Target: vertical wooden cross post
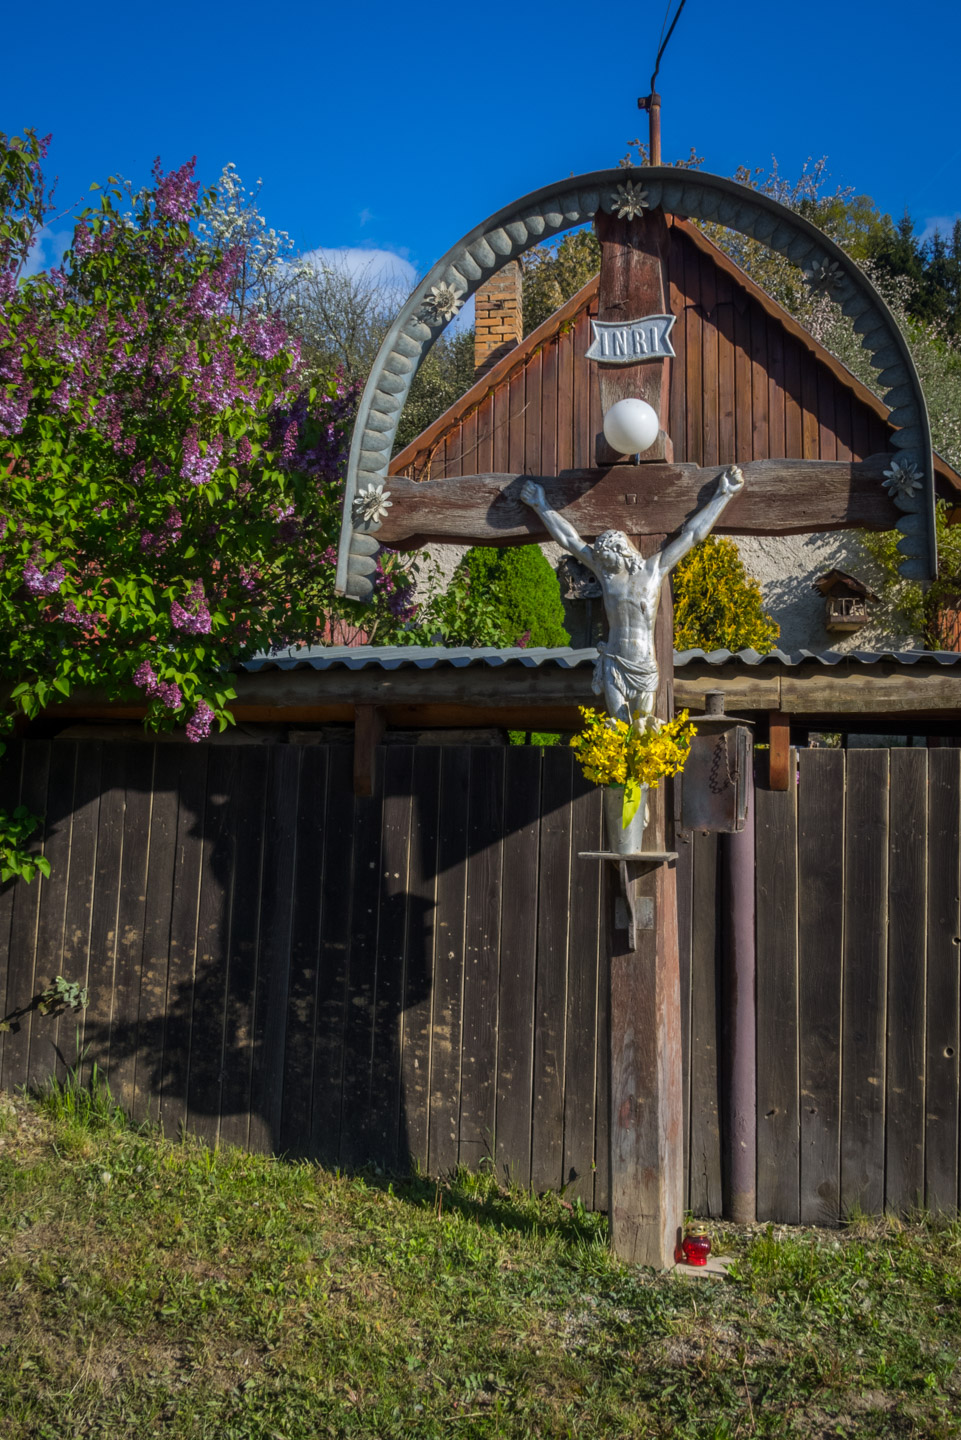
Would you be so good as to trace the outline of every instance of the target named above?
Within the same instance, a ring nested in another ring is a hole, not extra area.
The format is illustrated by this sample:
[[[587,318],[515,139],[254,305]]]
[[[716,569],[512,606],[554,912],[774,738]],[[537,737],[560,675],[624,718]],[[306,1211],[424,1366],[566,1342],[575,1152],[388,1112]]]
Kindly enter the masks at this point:
[[[683,1126],[679,956],[674,865],[630,861],[626,867],[636,921],[632,932],[612,926],[610,993],[610,1227],[614,1252],[630,1262],[664,1268],[671,1265],[683,1218]],[[602,255],[598,319],[621,322],[668,312],[667,227],[661,212],[631,220],[599,215],[597,226]],[[672,461],[673,454],[666,424],[669,401],[669,360],[651,360],[634,365],[598,366],[603,411],[620,398],[636,396],[647,400],[659,414],[662,433],[645,458]],[[673,617],[669,584],[664,584],[655,631],[655,650],[660,676],[655,715],[669,719],[673,708]],[[644,848],[661,852],[672,850],[673,824],[665,783],[649,794],[650,817]],[[667,535],[632,536],[641,553],[648,556],[661,547]],[[615,913],[615,872],[611,865],[610,906]],[[637,466],[639,490],[644,484],[644,464]]]

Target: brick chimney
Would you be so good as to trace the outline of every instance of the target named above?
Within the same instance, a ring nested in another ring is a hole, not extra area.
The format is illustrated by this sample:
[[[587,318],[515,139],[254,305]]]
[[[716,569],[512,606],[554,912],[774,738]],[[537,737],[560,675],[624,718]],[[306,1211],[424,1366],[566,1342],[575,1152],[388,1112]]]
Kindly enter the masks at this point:
[[[477,379],[487,373],[497,361],[519,344],[523,337],[522,293],[521,270],[518,262],[512,261],[492,276],[475,293],[475,375]]]

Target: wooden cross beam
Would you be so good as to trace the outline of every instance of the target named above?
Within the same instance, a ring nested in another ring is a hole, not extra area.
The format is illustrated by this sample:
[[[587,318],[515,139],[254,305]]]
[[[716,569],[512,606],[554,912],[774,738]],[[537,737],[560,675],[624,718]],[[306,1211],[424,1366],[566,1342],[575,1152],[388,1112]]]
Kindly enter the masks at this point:
[[[533,478],[544,487],[549,505],[568,519],[586,540],[611,527],[632,535],[671,534],[712,495],[723,468],[655,462],[566,471],[556,477],[487,473],[421,483],[392,476],[386,484],[392,506],[375,536],[381,544],[396,549],[415,549],[431,542],[491,545],[531,543],[546,533],[537,515],[519,499],[524,480]],[[860,462],[783,459],[746,462],[740,466],[747,483],[715,527],[715,533],[741,535],[787,535],[852,528],[887,530],[895,528],[900,515],[883,487],[884,472],[891,462],[891,455],[877,455]]]

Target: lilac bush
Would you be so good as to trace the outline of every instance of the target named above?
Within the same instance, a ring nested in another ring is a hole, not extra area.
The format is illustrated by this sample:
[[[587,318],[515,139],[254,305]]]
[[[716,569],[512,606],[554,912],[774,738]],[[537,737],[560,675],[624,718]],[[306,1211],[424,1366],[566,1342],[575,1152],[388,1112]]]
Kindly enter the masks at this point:
[[[21,137],[0,136],[0,444],[0,615],[5,633],[1,662],[16,707],[30,716],[82,686],[116,698],[140,695],[151,726],[185,725],[189,739],[200,740],[230,721],[231,667],[255,653],[323,640],[333,616],[362,623],[367,635],[391,635],[412,615],[409,578],[397,557],[384,556],[378,604],[362,612],[333,597],[332,545],[339,529],[347,448],[359,388],[334,375],[308,389],[297,343],[268,308],[237,305],[237,286],[249,283],[244,244],[217,245],[201,230],[217,196],[200,188],[191,161],[168,173],[156,161],[151,185],[141,190],[111,179],[95,208],[81,214],[61,266],[25,280],[19,277],[47,210],[41,166],[46,144],[28,131]]]

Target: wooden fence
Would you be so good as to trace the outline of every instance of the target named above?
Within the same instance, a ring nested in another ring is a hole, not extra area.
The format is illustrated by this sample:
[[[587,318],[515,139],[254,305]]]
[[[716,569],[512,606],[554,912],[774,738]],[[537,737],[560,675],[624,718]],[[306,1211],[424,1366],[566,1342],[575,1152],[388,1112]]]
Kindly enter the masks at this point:
[[[252,1148],[312,1156],[332,1166],[417,1164],[432,1174],[488,1161],[527,1186],[561,1188],[599,1209],[607,1208],[607,989],[609,878],[605,866],[577,857],[601,844],[599,793],[580,779],[567,749],[382,745],[372,797],[354,797],[349,744],[210,745],[29,741],[12,748],[0,771],[0,808],[21,802],[46,815],[44,847],[53,867],[50,880],[0,890],[0,1000],[14,1027],[0,1038],[0,1087],[39,1082],[82,1052],[106,1072],[115,1096],[136,1116]],[[961,751],[801,751],[799,788],[758,794],[758,1200],[760,1218],[832,1222],[852,1208],[958,1205],[959,834]],[[697,835],[678,848],[688,1205],[698,1214],[721,1212],[723,1041],[719,999],[725,932],[718,902],[723,837]],[[57,973],[89,985],[91,1003],[81,1016],[42,1017],[29,1003]]]
[[[871,1213],[908,1210],[916,1205],[951,1212],[958,1208],[959,1026],[961,752],[954,749],[803,750],[796,753],[800,782],[784,793],[757,793],[758,1209],[760,1218],[830,1224],[859,1207]]]
[[[134,1115],[255,1148],[311,1155],[334,1166],[417,1164],[434,1173],[489,1160],[526,1185],[570,1188],[590,1205],[606,1206],[606,946],[602,866],[576,857],[601,845],[599,794],[576,776],[570,751],[454,746],[380,746],[373,797],[354,798],[350,745],[201,746],[54,742],[22,745],[22,801],[47,816],[45,847],[54,869],[41,885],[10,884],[0,896],[0,993],[13,1013],[57,973],[89,984],[90,1003],[80,1022],[26,1013],[0,1052],[0,1087],[39,1081],[80,1046],[107,1073],[113,1093]],[[2,769],[11,803],[19,757]]]

